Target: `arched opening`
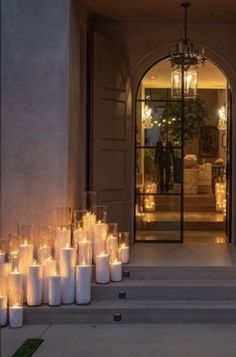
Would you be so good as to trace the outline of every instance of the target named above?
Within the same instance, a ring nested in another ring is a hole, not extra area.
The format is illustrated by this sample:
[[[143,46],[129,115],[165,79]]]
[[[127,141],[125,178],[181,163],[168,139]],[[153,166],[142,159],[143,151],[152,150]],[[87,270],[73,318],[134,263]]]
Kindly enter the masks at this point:
[[[139,84],[136,99],[135,184],[135,241],[168,242],[211,242],[222,243],[230,241],[229,227],[230,205],[228,201],[230,190],[230,98],[226,75],[212,62],[208,59],[204,66],[198,69],[198,93],[196,99],[176,98],[171,97],[171,67],[168,59],[164,59],[151,67],[145,74]]]

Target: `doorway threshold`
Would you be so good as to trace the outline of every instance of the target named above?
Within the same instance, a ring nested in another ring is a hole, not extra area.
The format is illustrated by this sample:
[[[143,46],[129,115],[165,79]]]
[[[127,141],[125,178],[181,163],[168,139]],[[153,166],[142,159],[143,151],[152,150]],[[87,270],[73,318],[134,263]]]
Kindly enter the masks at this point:
[[[150,244],[142,243],[134,243],[132,250],[130,262],[130,266],[152,266],[175,267],[236,267],[236,246],[229,243],[223,243],[219,244],[215,243],[197,243],[169,244],[161,243],[163,244],[149,243]]]

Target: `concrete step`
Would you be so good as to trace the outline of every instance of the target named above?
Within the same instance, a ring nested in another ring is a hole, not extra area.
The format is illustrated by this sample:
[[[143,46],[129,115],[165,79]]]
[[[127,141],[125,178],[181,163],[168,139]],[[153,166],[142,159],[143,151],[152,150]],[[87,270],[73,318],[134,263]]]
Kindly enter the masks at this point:
[[[163,280],[127,280],[115,283],[111,283],[107,285],[92,284],[92,300],[116,300],[120,298],[124,298],[127,300],[195,300],[199,301],[202,300],[236,300],[236,280],[223,281],[219,280]]]
[[[24,312],[24,324],[76,324],[80,323],[89,324],[96,324],[119,323],[114,321],[114,315],[117,319],[121,319],[120,323],[212,323],[236,323],[236,301],[190,301],[156,301],[151,300],[139,301],[126,301],[122,300],[116,301],[94,301],[89,305],[82,306],[72,305],[67,305],[56,307],[41,306],[36,308],[25,307]]]
[[[134,279],[148,280],[188,280],[219,280],[223,281],[230,280],[236,280],[236,266],[197,266],[152,266],[138,265],[128,264],[123,266],[123,271],[128,272],[130,281]]]

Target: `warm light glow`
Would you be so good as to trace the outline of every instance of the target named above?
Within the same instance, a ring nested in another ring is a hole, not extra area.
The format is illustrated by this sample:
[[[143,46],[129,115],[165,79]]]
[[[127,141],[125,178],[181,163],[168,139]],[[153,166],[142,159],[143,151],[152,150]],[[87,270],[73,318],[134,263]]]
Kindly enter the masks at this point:
[[[197,93],[197,71],[193,68],[189,68],[191,69],[184,70],[184,97],[187,98],[192,98],[196,97]],[[175,98],[181,98],[182,92],[182,72],[181,68],[176,68],[178,69],[173,69],[171,77],[171,96]]]
[[[149,129],[153,127],[152,118],[152,109],[147,105],[145,105],[143,110],[142,121],[144,130],[145,129]]]
[[[227,107],[223,106],[218,110],[218,114],[219,118],[218,124],[217,126],[218,130],[226,130],[227,128],[227,117],[226,108]]]
[[[215,185],[215,192],[216,206],[216,210],[217,212],[221,212],[226,213],[226,182],[217,182]]]

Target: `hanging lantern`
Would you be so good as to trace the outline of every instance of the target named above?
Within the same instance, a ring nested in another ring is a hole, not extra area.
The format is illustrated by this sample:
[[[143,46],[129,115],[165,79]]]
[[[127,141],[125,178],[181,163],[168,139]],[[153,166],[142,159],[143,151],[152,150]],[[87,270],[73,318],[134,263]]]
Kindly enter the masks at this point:
[[[187,98],[191,98],[196,97],[197,93],[197,73],[196,69],[192,68],[184,70],[184,97]],[[176,68],[178,69],[173,69],[171,76],[171,96],[174,98],[181,98],[182,92],[182,72],[181,68]]]
[[[184,74],[183,87],[184,85],[183,92],[185,98],[192,98],[196,97],[197,93],[197,70],[199,65],[204,63],[206,59],[204,52],[205,52],[204,47],[200,53],[194,46],[194,45],[187,35],[187,9],[192,5],[189,3],[184,3],[180,5],[184,8],[185,13],[184,22],[184,39],[180,39],[176,46],[176,50],[170,54],[170,60],[172,68],[171,79],[171,96],[174,98],[181,98],[182,94],[182,70]]]

